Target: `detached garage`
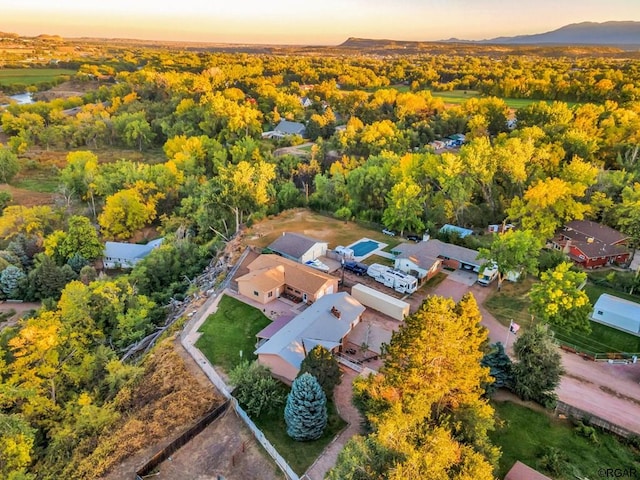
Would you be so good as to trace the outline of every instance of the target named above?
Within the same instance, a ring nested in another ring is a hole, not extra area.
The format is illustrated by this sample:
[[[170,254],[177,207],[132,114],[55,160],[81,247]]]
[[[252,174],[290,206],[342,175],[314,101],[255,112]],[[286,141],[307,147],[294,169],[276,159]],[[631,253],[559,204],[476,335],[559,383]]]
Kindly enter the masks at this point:
[[[640,304],[607,294],[602,294],[597,301],[591,318],[595,321],[609,326],[635,335],[640,336]]]

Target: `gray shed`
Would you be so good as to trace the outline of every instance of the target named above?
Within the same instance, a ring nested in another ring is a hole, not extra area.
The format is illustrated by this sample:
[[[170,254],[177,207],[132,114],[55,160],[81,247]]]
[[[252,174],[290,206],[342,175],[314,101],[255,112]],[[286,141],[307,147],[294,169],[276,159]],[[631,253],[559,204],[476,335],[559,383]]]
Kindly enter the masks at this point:
[[[635,335],[640,336],[640,304],[624,299],[607,294],[602,294],[594,305],[594,309],[592,315],[592,320],[606,325]]]

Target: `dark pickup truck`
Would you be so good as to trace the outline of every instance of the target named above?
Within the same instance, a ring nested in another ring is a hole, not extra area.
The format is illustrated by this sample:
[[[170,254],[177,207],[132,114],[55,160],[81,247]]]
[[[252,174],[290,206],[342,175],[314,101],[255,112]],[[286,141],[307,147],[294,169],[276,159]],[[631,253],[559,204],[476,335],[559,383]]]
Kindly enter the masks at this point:
[[[344,269],[352,272],[359,276],[361,276],[367,273],[368,267],[366,264],[359,263],[359,262],[352,261],[348,261],[344,263]]]

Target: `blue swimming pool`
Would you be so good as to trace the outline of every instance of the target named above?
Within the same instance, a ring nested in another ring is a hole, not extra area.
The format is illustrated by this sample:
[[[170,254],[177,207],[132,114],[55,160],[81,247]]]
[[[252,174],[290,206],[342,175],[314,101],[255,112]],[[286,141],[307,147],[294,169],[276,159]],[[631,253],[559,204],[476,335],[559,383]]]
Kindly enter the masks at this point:
[[[377,249],[379,246],[378,242],[370,240],[362,240],[348,247],[354,250],[354,256],[361,257],[370,253]]]

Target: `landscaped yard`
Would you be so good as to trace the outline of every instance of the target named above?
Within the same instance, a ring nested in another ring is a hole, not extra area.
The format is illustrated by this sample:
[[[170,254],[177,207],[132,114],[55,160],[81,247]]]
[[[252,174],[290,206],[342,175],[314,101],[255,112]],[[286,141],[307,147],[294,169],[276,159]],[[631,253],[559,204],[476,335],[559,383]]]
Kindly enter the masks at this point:
[[[276,414],[272,415],[263,415],[254,421],[277,450],[287,461],[296,473],[302,475],[311,465],[336,435],[346,426],[346,422],[338,415],[333,402],[328,400],[327,405],[328,414],[329,416],[327,426],[321,438],[317,440],[309,442],[301,442],[295,441],[288,436],[286,432],[286,426],[283,413],[284,409]]]
[[[272,322],[259,310],[235,299],[225,295],[220,300],[217,311],[204,322],[199,331],[203,333],[196,343],[196,347],[204,354],[213,365],[219,366],[227,372],[234,368],[242,359],[251,360],[256,358],[254,354],[257,333]]]
[[[593,479],[603,476],[598,473],[600,468],[633,468],[640,473],[640,452],[623,443],[615,436],[598,431],[595,442],[578,434],[569,421],[552,418],[546,413],[534,411],[526,407],[509,402],[493,402],[498,418],[498,424],[503,423],[491,435],[492,441],[502,449],[498,478],[502,478],[517,460],[558,480]],[[545,452],[549,461],[556,457],[561,472],[557,474],[543,470]]]

